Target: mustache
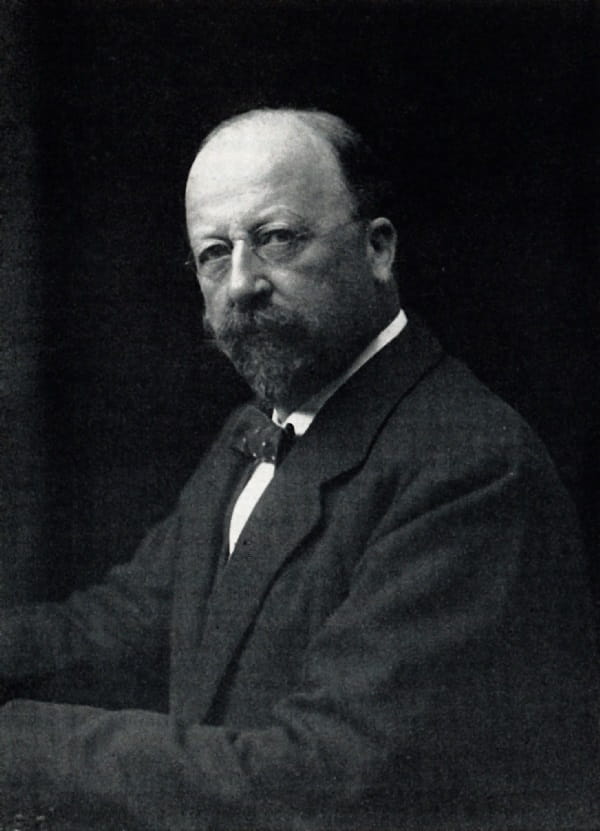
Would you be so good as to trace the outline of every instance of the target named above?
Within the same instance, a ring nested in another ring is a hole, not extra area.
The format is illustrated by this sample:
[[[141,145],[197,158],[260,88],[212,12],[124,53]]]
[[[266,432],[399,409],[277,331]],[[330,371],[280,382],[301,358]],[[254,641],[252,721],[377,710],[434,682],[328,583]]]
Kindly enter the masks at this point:
[[[219,342],[226,343],[237,342],[241,339],[250,338],[258,336],[269,336],[278,340],[296,340],[300,338],[305,339],[309,337],[309,330],[304,319],[295,312],[276,308],[272,306],[256,307],[244,309],[231,305],[217,323],[211,322],[205,314],[204,319],[205,331]]]

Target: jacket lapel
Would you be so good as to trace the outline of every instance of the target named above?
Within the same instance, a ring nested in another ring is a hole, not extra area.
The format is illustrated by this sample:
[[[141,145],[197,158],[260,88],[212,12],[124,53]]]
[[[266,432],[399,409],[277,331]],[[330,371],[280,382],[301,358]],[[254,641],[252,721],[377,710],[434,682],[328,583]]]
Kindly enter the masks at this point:
[[[267,591],[285,561],[318,523],[321,513],[321,486],[359,464],[367,454],[375,437],[395,405],[443,355],[437,342],[420,324],[411,322],[402,334],[375,356],[334,395],[319,413],[305,435],[297,441],[279,468],[243,530],[231,560],[216,585],[208,602],[200,653],[196,656],[200,685],[193,695],[195,699],[194,714],[197,719],[205,718],[238,645],[260,609]]]
[[[240,455],[230,450],[228,444],[229,429],[225,427],[221,435],[202,463],[181,496],[180,508],[184,523],[181,532],[182,542],[179,561],[176,566],[174,603],[171,627],[171,692],[170,711],[176,718],[187,722],[197,719],[197,694],[203,683],[203,671],[198,659],[198,646],[201,642],[207,611],[207,604],[217,573],[221,551],[224,519],[231,496],[243,472],[246,463]]]

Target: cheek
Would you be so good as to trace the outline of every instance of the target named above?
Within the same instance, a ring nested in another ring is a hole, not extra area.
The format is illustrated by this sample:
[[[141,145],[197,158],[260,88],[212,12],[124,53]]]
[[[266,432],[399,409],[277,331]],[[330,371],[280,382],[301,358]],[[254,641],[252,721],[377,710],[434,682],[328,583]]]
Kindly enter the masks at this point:
[[[332,298],[342,295],[342,300],[349,290],[352,295],[364,284],[368,268],[364,256],[364,252],[356,246],[338,246],[320,257],[312,263],[306,264],[305,275],[305,284],[312,286],[316,293]]]
[[[319,262],[312,265],[308,265],[297,278],[293,285],[296,295],[305,299],[312,306],[321,304],[344,303],[348,295],[355,295],[364,287],[365,277],[365,270],[362,263],[352,258],[349,252],[333,252],[326,258],[321,258]]]
[[[201,282],[200,289],[202,297],[205,317],[212,321],[218,315],[218,311],[222,306],[222,301],[221,297],[222,293],[218,291],[214,285],[203,285]]]
[[[344,265],[341,258],[331,253],[328,257],[320,256],[312,261],[304,261],[301,267],[273,274],[271,283],[276,294],[299,311],[313,309],[322,309],[323,304],[328,304],[335,295],[344,271]]]

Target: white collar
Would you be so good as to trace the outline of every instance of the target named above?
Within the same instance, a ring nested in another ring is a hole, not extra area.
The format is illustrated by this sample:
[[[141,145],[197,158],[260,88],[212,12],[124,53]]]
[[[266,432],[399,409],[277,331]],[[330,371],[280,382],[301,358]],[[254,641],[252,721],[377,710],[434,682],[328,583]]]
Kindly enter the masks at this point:
[[[282,420],[275,409],[272,415],[273,421],[281,426],[293,425],[296,436],[301,436],[305,433],[319,411],[330,397],[355,373],[378,352],[396,337],[397,337],[407,324],[407,320],[404,310],[400,309],[395,318],[383,329],[379,333],[354,360],[346,370],[332,382],[319,392]]]

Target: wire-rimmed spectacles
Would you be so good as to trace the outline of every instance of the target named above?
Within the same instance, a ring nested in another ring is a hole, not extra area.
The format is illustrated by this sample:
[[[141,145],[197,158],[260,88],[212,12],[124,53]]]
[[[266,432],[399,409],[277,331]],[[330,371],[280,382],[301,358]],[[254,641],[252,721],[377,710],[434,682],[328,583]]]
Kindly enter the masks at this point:
[[[242,239],[258,258],[269,265],[279,265],[288,263],[298,256],[308,243],[316,239],[323,239],[335,233],[343,227],[360,221],[360,217],[355,216],[322,232],[311,231],[281,222],[263,225],[246,233],[235,240],[224,238],[210,238],[199,245],[196,251],[191,252],[188,262],[194,269],[199,280],[216,280],[226,273],[230,266],[235,242]]]

